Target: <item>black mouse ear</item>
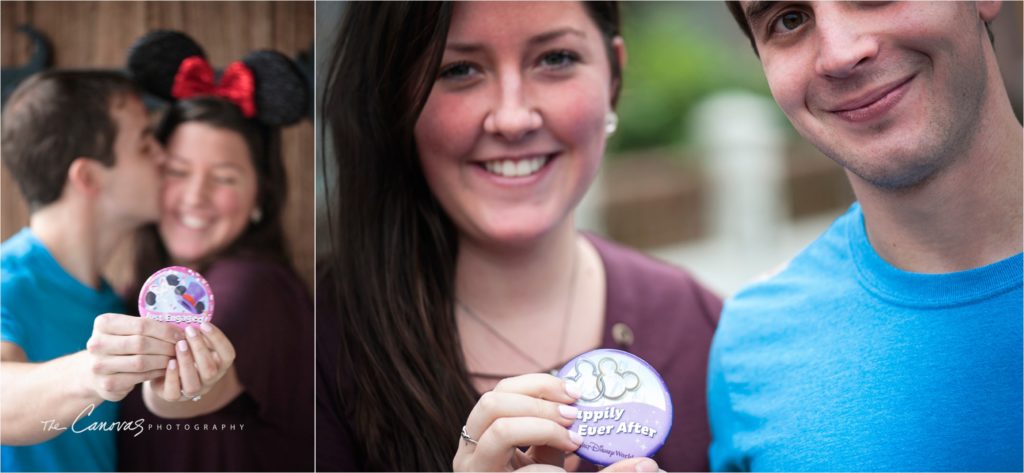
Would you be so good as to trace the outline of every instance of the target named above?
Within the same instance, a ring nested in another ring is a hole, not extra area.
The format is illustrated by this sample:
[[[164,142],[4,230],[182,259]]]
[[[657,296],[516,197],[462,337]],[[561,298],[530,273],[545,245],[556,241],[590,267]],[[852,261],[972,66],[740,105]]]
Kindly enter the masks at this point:
[[[182,61],[189,57],[194,56],[206,57],[202,49],[192,38],[178,31],[164,30],[155,30],[136,40],[128,50],[127,67],[130,75],[143,90],[167,100],[173,100],[171,93],[176,74]]]
[[[309,87],[297,65],[286,56],[278,52],[269,50],[251,52],[243,59],[243,63],[252,71],[255,83],[255,99],[257,119],[264,124],[272,126],[281,126],[293,124],[302,119],[306,112],[309,98]]]

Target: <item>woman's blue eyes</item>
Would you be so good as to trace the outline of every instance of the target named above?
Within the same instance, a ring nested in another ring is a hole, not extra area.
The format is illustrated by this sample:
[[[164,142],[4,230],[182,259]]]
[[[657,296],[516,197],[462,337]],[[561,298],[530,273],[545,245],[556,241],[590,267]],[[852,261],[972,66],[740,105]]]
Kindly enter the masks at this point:
[[[579,62],[579,56],[570,51],[565,50],[561,50],[545,54],[541,60],[541,64],[546,67],[556,69],[567,67]]]
[[[537,65],[546,70],[559,70],[570,67],[580,61],[579,55],[571,51],[565,50],[559,50],[546,53],[541,56]],[[439,74],[439,79],[463,80],[481,71],[471,63],[462,61],[448,65],[442,68]]]
[[[464,62],[460,62],[444,67],[438,76],[443,79],[452,78],[459,78],[466,77],[476,69],[471,64]]]

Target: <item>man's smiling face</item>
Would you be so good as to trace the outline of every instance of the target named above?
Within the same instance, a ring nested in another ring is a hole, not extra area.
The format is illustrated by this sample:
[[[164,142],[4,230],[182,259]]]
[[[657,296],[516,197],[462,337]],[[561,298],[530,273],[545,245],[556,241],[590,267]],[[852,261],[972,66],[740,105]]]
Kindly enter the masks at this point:
[[[881,188],[908,188],[927,180],[967,151],[976,132],[985,97],[988,72],[985,59],[988,37],[983,23],[996,15],[1000,5],[960,2],[742,2],[742,7],[750,26],[773,96],[800,134],[864,181]]]

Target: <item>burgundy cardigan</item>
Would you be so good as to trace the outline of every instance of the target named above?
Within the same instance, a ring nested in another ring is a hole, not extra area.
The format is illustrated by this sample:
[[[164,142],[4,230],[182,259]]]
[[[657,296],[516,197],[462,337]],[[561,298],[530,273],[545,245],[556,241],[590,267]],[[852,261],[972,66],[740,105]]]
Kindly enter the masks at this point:
[[[673,404],[673,426],[664,446],[654,457],[662,469],[668,471],[706,471],[708,467],[707,453],[710,442],[705,390],[708,352],[722,306],[720,298],[702,286],[683,270],[588,233],[587,238],[596,248],[604,264],[606,276],[606,310],[601,348],[615,348],[633,353],[646,361],[661,374],[671,393]],[[333,379],[339,369],[337,320],[324,306],[330,305],[322,284],[318,299],[317,414],[317,471],[361,471],[366,469],[352,440],[354,432],[341,414],[345,410]],[[583,460],[579,471],[596,471],[595,466]]]

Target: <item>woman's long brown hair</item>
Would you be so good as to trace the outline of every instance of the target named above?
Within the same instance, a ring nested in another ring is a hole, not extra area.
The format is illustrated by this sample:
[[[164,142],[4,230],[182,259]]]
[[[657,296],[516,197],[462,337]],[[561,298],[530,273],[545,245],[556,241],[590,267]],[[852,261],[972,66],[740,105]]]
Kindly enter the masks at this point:
[[[319,306],[332,305],[331,313],[318,309],[318,317],[337,317],[340,329],[339,368],[333,383],[352,429],[357,454],[367,470],[416,471],[451,471],[461,426],[477,399],[463,359],[454,312],[454,280],[458,241],[457,230],[430,191],[421,169],[413,131],[431,90],[441,62],[454,4],[430,2],[353,2],[348,5],[331,58],[321,110],[334,151],[335,166],[329,166],[323,153],[323,170],[334,168],[333,178],[325,178],[324,187],[332,197],[326,210],[329,248],[321,261],[325,273],[318,288],[331,296]],[[618,7],[614,2],[586,2],[586,10],[605,36],[617,96],[621,71],[611,43],[619,33]]]

